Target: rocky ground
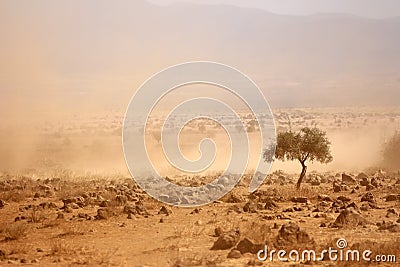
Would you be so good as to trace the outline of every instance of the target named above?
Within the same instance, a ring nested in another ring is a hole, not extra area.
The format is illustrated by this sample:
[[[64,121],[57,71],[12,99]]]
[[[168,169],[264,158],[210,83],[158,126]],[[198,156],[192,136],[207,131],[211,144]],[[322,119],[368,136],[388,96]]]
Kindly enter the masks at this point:
[[[400,175],[380,172],[352,174],[310,173],[300,191],[293,189],[297,176],[276,172],[268,176],[264,185],[254,193],[248,193],[246,176],[234,190],[217,202],[197,208],[178,208],[161,203],[149,197],[129,178],[101,179],[92,177],[71,180],[58,178],[36,179],[31,177],[4,175],[0,178],[0,265],[73,266],[77,265],[108,266],[296,266],[302,265],[335,266],[366,266],[366,262],[331,262],[326,258],[322,261],[279,262],[276,257],[273,262],[257,260],[256,253],[267,245],[271,249],[300,250],[313,249],[319,252],[330,247],[335,248],[337,239],[343,238],[347,241],[349,249],[369,249],[376,255],[395,255],[400,262]],[[396,263],[380,263],[379,266],[395,266]],[[371,266],[379,263],[371,262]]]

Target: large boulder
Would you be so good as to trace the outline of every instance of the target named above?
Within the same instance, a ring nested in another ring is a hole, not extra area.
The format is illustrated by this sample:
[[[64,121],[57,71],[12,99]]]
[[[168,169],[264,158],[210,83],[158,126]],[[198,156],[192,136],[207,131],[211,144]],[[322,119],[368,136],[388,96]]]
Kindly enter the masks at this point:
[[[232,248],[239,242],[240,238],[240,231],[238,230],[233,230],[219,236],[217,240],[216,240],[211,248],[211,250],[226,250]]]
[[[282,225],[281,229],[280,229],[276,238],[275,246],[278,248],[284,247],[288,247],[300,245],[311,244],[311,245],[315,244],[315,242],[306,232],[301,230],[299,226],[296,223],[290,222],[289,223]]]
[[[342,175],[342,183],[346,184],[347,185],[355,185],[357,184],[357,180],[355,179],[351,176],[344,173]]]
[[[249,238],[245,238],[239,242],[236,247],[237,250],[241,252],[241,254],[249,253],[254,254],[255,254],[260,250],[264,248],[264,245],[262,244],[257,244],[250,239]]]
[[[350,207],[343,210],[336,219],[334,223],[333,222],[332,227],[343,228],[349,227],[364,226],[368,224],[367,220],[354,208]]]

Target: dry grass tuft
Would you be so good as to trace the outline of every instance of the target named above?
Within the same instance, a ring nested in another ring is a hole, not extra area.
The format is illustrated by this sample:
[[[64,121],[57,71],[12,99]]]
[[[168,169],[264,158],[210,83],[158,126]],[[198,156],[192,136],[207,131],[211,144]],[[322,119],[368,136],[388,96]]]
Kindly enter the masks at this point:
[[[5,241],[18,240],[28,235],[29,227],[25,222],[17,222],[15,223],[7,224],[3,224],[0,230],[0,233],[2,233]]]

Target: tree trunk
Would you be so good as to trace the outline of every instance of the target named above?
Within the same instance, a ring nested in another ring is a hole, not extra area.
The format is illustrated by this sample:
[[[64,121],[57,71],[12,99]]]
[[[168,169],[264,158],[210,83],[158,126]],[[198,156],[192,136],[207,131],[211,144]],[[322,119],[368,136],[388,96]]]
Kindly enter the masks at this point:
[[[302,171],[298,180],[297,184],[296,188],[297,186],[297,190],[299,190],[303,179],[305,177],[307,169],[307,165],[306,167],[305,162],[301,162],[302,167]]]

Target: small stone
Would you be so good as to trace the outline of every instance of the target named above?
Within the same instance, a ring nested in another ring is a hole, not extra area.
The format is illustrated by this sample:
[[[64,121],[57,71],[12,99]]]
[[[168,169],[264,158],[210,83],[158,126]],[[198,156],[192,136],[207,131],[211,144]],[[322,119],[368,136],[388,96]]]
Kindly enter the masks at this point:
[[[221,227],[217,227],[214,229],[214,233],[216,237],[217,237],[221,236],[224,232],[222,228]]]
[[[110,205],[110,201],[108,200],[104,200],[100,202],[99,206],[102,207],[108,207]]]
[[[242,255],[240,251],[235,249],[232,250],[228,253],[227,258],[237,259],[242,257]]]
[[[278,205],[270,198],[268,199],[267,199],[265,204],[264,209],[269,210],[274,210],[278,208]]]
[[[107,210],[103,209],[98,209],[97,211],[97,215],[94,217],[98,220],[105,220],[109,218],[109,214]]]
[[[329,196],[327,195],[322,194],[318,195],[318,200],[322,201],[333,202],[333,199]]]
[[[366,194],[362,196],[361,201],[362,202],[367,202],[376,203],[375,198],[374,200],[374,195],[370,192],[366,193]]]
[[[400,199],[400,196],[395,194],[390,194],[386,196],[385,199],[387,202],[391,201],[395,201]]]
[[[253,213],[257,212],[257,204],[254,202],[248,202],[244,205],[243,210],[244,212]]]
[[[167,206],[162,206],[158,213],[160,216],[160,214],[164,214],[164,215],[168,216],[172,214],[172,210],[171,209],[166,207]]]
[[[196,214],[200,213],[201,209],[202,208],[196,208],[189,214]]]
[[[337,200],[339,200],[343,202],[347,202],[351,201],[351,198],[347,197],[342,195],[342,196],[337,197]]]
[[[308,200],[307,197],[293,197],[291,200],[292,202],[297,203],[307,203]]]

